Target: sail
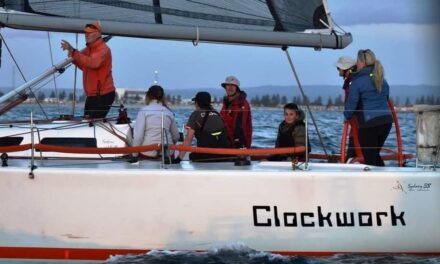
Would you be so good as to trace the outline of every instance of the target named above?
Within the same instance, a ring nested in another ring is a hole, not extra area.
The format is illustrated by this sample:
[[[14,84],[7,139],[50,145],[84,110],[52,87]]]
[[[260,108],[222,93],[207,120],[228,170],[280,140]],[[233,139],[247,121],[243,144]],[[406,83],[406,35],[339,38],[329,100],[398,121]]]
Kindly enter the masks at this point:
[[[35,30],[74,32],[81,32],[84,25],[92,20],[100,20],[103,27],[104,33],[115,35],[164,39],[186,40],[229,43],[284,46],[301,46],[319,48],[343,48],[351,42],[351,34],[337,35],[332,33],[331,20],[326,9],[326,1],[320,0],[169,0],[1,0],[0,7],[4,7],[4,12],[0,13],[0,23],[8,27]],[[311,30],[321,30],[318,32],[304,33]]]

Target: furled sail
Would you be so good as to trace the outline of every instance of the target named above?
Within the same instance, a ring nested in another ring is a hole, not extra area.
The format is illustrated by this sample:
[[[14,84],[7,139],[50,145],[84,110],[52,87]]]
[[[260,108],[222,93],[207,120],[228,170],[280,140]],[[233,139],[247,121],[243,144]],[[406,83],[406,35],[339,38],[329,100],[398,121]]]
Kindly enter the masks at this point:
[[[136,37],[230,43],[276,46],[299,46],[319,48],[345,48],[352,40],[350,34],[336,35],[332,29],[332,23],[326,8],[327,4],[325,0],[57,0],[0,0],[0,7],[4,8],[0,15],[0,24],[8,27],[35,30],[70,32],[81,32],[84,25],[92,20],[100,20],[105,34]]]

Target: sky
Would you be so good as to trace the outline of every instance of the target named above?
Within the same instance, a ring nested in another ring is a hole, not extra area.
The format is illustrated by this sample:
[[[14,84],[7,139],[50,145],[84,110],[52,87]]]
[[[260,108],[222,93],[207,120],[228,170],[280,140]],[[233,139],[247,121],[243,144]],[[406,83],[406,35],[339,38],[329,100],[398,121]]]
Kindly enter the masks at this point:
[[[289,50],[303,85],[342,85],[334,65],[339,56],[346,55],[355,57],[359,49],[372,49],[384,66],[386,78],[391,85],[430,85],[439,86],[440,95],[440,15],[440,0],[374,0],[364,1],[342,0],[328,0],[332,17],[344,30],[353,34],[353,43],[343,50],[329,50],[315,51],[315,49],[290,47]],[[153,83],[155,76],[154,72],[158,70],[159,82],[165,89],[204,88],[218,88],[226,76],[234,75],[239,78],[243,87],[249,87],[267,85],[296,85],[295,80],[289,66],[285,53],[279,48],[258,47],[201,43],[196,47],[190,42],[168,41],[115,37],[109,43],[113,57],[113,74],[116,87],[123,88],[147,88]],[[51,49],[49,48],[48,33],[6,29],[4,27],[1,31],[27,79],[34,77],[51,66],[51,50],[54,62],[60,62],[67,55],[60,49],[60,40],[65,39],[75,44],[75,34],[50,33]],[[0,87],[17,85],[23,82],[17,70],[14,82],[12,73],[13,63],[4,46],[0,71]],[[71,66],[57,81],[57,86],[62,88],[73,87],[74,72]],[[84,46],[84,36],[79,34],[79,48]],[[82,87],[80,71],[78,87]]]

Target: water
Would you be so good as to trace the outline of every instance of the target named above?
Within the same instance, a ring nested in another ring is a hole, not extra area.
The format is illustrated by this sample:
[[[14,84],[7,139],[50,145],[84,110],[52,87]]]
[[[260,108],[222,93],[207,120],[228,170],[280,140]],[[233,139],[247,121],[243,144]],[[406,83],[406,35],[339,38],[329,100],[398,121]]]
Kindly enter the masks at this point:
[[[422,257],[399,255],[366,256],[354,254],[344,254],[328,257],[316,257],[294,256],[289,257],[253,250],[238,242],[237,243],[214,248],[207,252],[188,252],[152,251],[148,253],[139,255],[112,256],[104,263],[121,264],[127,263],[166,264],[176,263],[247,264],[258,264],[263,263],[276,264],[281,263],[294,264],[359,263],[440,263],[440,257]],[[274,147],[278,124],[283,120],[282,109],[253,109],[252,115],[253,123],[253,147]],[[342,112],[313,112],[316,121],[328,153],[339,153],[343,120]],[[399,113],[399,119],[404,147],[404,153],[415,153],[415,117],[413,113]],[[30,117],[30,111],[32,110],[36,119],[45,117],[36,105],[21,105],[0,119],[2,120],[13,119],[25,119]],[[323,153],[317,134],[309,117],[309,132],[313,152]],[[174,109],[178,126],[182,128],[193,108],[189,107]],[[48,116],[53,117],[72,112],[67,106],[45,106]],[[386,147],[395,150],[397,146],[394,127],[386,143]],[[15,264],[32,263],[47,263],[43,261],[22,261],[0,260],[0,264],[9,263]],[[134,106],[129,109],[130,118],[135,119],[139,106]],[[117,110],[113,108],[109,116],[117,116]],[[71,261],[67,263],[96,263],[96,262]],[[82,109],[77,109],[76,115],[82,115]],[[410,160],[408,165],[414,165],[414,160]],[[66,263],[55,261],[49,263]]]

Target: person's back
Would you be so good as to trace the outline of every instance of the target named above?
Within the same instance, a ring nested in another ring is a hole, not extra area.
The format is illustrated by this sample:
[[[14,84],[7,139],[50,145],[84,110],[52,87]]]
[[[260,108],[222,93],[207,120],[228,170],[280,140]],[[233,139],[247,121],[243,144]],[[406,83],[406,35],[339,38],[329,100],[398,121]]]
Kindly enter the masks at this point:
[[[352,78],[352,83],[350,87],[350,91],[358,96],[350,97],[346,104],[347,104],[349,109],[356,109],[358,106],[361,113],[357,115],[360,127],[371,126],[368,124],[379,122],[380,124],[392,122],[391,112],[388,106],[389,86],[385,79],[381,89],[379,92],[374,85],[371,78],[372,71],[372,67],[365,67],[365,68],[354,74]],[[353,105],[356,103],[357,101],[357,105]]]
[[[147,98],[148,104],[141,108],[137,116],[133,134],[133,146],[149,145],[154,144],[162,144],[162,121],[163,119],[164,137],[164,144],[169,145],[176,143],[179,138],[179,134],[173,113],[163,104],[163,89],[159,86],[156,85],[151,87],[147,93]],[[150,151],[141,153],[145,156],[153,158],[158,157],[160,153],[157,151]]]

